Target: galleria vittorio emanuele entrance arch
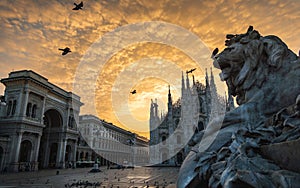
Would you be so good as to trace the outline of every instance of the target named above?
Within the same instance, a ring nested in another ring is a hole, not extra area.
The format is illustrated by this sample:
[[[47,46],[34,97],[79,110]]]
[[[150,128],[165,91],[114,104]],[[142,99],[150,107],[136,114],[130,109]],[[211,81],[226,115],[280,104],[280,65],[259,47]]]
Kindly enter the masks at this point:
[[[8,78],[0,79],[5,86],[5,93],[4,97],[5,101],[1,103],[0,110],[0,171],[31,171],[40,168],[63,168],[67,165],[75,163],[76,157],[77,142],[79,134],[77,129],[77,125],[81,103],[80,97],[70,92],[68,92],[56,86],[40,75],[32,71],[24,70],[10,73]]]
[[[60,140],[59,136],[60,135],[56,133],[61,129],[63,124],[61,115],[58,111],[54,109],[50,109],[45,112],[43,121],[45,126],[43,129],[43,132],[40,143],[39,156],[39,167],[41,168],[56,167],[56,163],[59,167],[59,160],[57,153],[58,155],[58,144]]]

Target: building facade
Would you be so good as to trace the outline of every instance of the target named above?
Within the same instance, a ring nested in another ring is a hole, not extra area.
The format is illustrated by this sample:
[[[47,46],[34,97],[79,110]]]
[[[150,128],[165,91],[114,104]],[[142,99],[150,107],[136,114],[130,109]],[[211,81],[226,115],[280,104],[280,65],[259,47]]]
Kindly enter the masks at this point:
[[[150,107],[150,118],[149,122],[150,128],[150,158],[151,164],[169,165],[172,166],[181,164],[191,148],[187,144],[190,139],[194,136],[194,134],[206,128],[209,120],[222,114],[226,111],[234,108],[232,98],[227,99],[218,95],[212,72],[212,70],[210,80],[206,70],[206,85],[194,80],[192,75],[192,83],[190,83],[190,79],[188,73],[185,80],[183,73],[182,75],[181,98],[173,104],[171,92],[169,87],[168,100],[168,112],[160,116],[157,101],[152,100]]]
[[[80,97],[70,92],[68,92],[52,84],[44,77],[30,70],[10,72],[8,78],[1,79],[1,83],[5,84],[5,93],[2,97],[0,109],[0,171],[25,171],[36,170],[39,168],[47,168],[51,167],[60,168],[64,168],[68,161],[75,161],[77,146],[78,134],[76,122],[78,122],[80,107],[81,106]]]
[[[128,165],[141,165],[146,164],[149,160],[148,140],[147,139],[129,131],[123,129],[105,121],[98,118],[98,117],[91,115],[82,115],[79,119],[79,128],[82,140],[79,143],[77,154],[77,160],[82,162],[87,161],[98,161],[100,165],[106,165],[110,162],[115,164]]]
[[[5,84],[5,91],[4,96],[0,96],[0,171],[5,172],[32,171],[45,168],[61,168],[74,167],[81,162],[89,162],[92,164],[96,162],[102,165],[106,165],[110,163],[141,165],[149,161],[149,157],[148,140],[134,133],[127,131],[94,116],[90,115],[85,115],[79,116],[81,106],[80,97],[70,92],[68,92],[51,83],[44,77],[30,70],[10,72],[8,78],[1,79],[1,83]]]

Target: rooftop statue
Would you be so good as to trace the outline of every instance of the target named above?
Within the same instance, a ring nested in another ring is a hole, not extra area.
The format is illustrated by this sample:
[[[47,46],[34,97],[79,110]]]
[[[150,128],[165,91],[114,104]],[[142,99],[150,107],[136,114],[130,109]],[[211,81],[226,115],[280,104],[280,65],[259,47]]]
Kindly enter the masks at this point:
[[[185,160],[181,167],[176,187],[226,187],[230,188],[237,187],[292,187],[300,184],[300,175],[295,172],[289,171],[280,167],[272,161],[261,156],[259,151],[261,146],[271,144],[279,140],[282,142],[288,140],[289,135],[293,135],[293,139],[298,139],[300,136],[299,111],[288,111],[285,122],[292,122],[290,127],[288,123],[277,124],[271,119],[278,116],[279,111],[295,104],[296,99],[300,92],[300,58],[288,48],[286,44],[279,38],[273,35],[263,36],[250,25],[246,33],[240,34],[227,34],[225,44],[226,48],[220,53],[216,49],[212,56],[214,66],[221,70],[220,76],[221,80],[226,82],[229,94],[236,97],[239,107],[226,113],[224,117],[215,118],[208,124],[206,129],[198,134],[190,143],[193,148]],[[211,142],[208,141],[213,138],[216,138]],[[297,102],[299,104],[299,96]]]

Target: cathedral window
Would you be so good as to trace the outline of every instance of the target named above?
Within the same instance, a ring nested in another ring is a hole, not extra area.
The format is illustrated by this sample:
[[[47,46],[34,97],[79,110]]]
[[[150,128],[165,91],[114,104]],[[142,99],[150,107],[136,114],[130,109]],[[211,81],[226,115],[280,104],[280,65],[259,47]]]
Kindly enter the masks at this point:
[[[204,113],[204,108],[203,101],[200,97],[200,102],[199,100],[200,106],[200,113]]]

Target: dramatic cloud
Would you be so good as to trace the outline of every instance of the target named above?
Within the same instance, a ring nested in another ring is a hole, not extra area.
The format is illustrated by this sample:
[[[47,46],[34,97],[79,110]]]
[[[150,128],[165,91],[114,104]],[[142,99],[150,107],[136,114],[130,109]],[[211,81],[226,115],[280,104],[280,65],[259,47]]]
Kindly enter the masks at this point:
[[[96,78],[93,84],[85,84],[79,91],[85,106],[81,109],[81,114],[93,112],[101,118],[134,131],[141,132],[148,131],[149,104],[151,98],[157,98],[162,112],[166,107],[168,87],[170,84],[174,102],[180,95],[181,72],[196,66],[195,79],[204,81],[205,68],[210,66],[203,60],[210,58],[210,51],[216,47],[224,48],[224,36],[228,33],[244,33],[250,24],[263,35],[277,35],[289,46],[291,50],[298,54],[300,41],[299,33],[300,29],[300,2],[296,0],[288,0],[284,1],[276,0],[179,0],[174,1],[170,0],[153,1],[145,0],[105,0],[99,1],[85,0],[83,10],[73,11],[73,0],[62,1],[54,0],[19,0],[15,1],[3,0],[0,3],[0,22],[1,26],[0,39],[0,77],[5,78],[12,70],[31,69],[46,77],[55,84],[67,90],[71,90],[79,84],[73,81],[78,77],[86,83],[91,82],[91,78]],[[173,32],[173,27],[160,26],[146,27],[144,33],[148,34],[148,38],[165,39],[174,45],[152,41],[134,42],[116,51],[128,37],[137,37],[138,26],[132,26],[126,35],[105,39],[99,51],[89,52],[90,47],[96,42],[109,33],[117,34],[124,26],[152,21],[173,24],[197,36],[207,47],[206,49],[188,49],[194,46],[194,39],[183,33]],[[98,58],[103,54],[108,54],[114,52],[105,63],[99,72]],[[83,61],[96,63],[84,68],[82,76],[75,75]],[[63,57],[58,48],[70,47],[73,52]],[[224,93],[224,85],[218,83],[220,95]],[[132,89],[136,89],[139,93],[132,95],[128,92]],[[218,80],[218,71],[214,69],[215,79]],[[85,92],[92,92],[91,96],[83,96]],[[0,85],[0,93],[4,92],[4,86]],[[95,104],[95,109],[91,109],[93,100]],[[192,53],[187,54],[182,48],[186,49]],[[171,83],[167,78],[173,78]]]

